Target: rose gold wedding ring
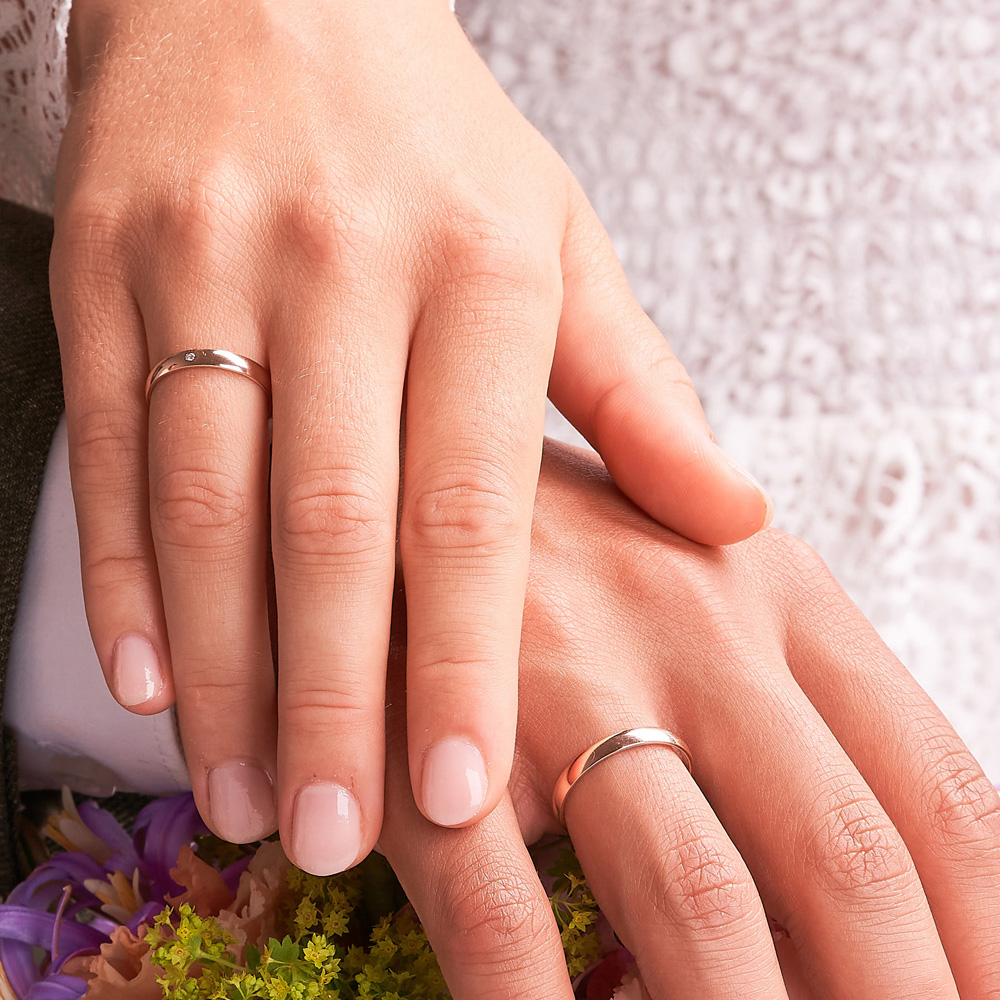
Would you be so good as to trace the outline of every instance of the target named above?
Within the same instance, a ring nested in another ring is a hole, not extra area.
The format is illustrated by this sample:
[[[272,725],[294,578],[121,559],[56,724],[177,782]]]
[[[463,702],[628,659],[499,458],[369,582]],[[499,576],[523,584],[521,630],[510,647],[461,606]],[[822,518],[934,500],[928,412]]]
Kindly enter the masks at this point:
[[[270,397],[271,391],[270,375],[266,368],[252,360],[230,351],[213,349],[197,349],[183,351],[170,356],[159,362],[150,372],[145,384],[145,395],[148,403],[153,386],[163,377],[170,373],[184,368],[201,367],[213,367],[243,375],[258,384]]]
[[[594,744],[578,756],[562,773],[556,783],[552,798],[553,810],[560,825],[565,827],[564,817],[566,796],[587,770],[614,754],[632,747],[653,745],[669,747],[680,757],[687,770],[691,773],[692,757],[688,746],[674,734],[664,729],[654,728],[636,728],[619,732]]]

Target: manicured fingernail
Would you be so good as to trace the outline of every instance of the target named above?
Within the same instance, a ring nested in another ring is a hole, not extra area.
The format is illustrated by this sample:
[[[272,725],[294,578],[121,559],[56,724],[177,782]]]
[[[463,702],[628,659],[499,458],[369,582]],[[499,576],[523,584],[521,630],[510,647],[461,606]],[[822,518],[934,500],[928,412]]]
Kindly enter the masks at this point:
[[[298,792],[293,809],[292,836],[293,860],[302,869],[312,874],[324,876],[342,872],[358,861],[361,850],[361,817],[358,803],[348,790],[335,783],[316,782],[305,786]]]
[[[276,825],[276,808],[272,781],[269,775],[259,766],[237,761],[232,761],[209,770],[208,778],[209,806],[213,824],[218,835],[232,843],[243,844],[263,838],[272,832]]]
[[[731,468],[749,482],[761,495],[765,504],[765,514],[763,522],[759,530],[763,530],[770,526],[773,519],[774,513],[773,503],[769,495],[762,485],[750,472],[727,456],[727,460]]]
[[[162,690],[163,676],[155,649],[147,639],[138,635],[128,635],[120,638],[114,648],[112,669],[115,688],[115,696],[119,703],[128,708],[140,705],[152,699]]]
[[[422,780],[422,796],[426,816],[439,825],[449,827],[467,822],[476,816],[482,808],[487,792],[487,776],[482,754],[472,743],[458,738],[448,738],[429,748],[424,761]]]

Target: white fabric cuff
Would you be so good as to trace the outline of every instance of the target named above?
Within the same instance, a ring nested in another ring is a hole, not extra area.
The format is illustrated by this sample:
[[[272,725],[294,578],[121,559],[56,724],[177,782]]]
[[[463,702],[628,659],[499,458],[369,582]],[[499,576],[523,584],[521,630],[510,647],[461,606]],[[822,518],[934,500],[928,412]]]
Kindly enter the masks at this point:
[[[80,573],[79,542],[70,484],[65,414],[59,423],[46,464],[39,505],[33,522],[13,635],[4,696],[3,721],[17,736],[19,781],[22,790],[59,787],[64,783],[77,792],[104,796],[117,790],[167,794],[191,788],[171,711],[152,716],[137,716],[120,707],[108,690],[91,639],[85,613]]]

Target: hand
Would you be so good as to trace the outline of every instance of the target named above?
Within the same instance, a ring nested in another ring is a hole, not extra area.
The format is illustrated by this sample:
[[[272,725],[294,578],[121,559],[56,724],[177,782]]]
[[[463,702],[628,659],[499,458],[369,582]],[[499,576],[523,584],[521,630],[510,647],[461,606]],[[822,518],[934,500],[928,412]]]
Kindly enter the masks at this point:
[[[502,797],[510,768],[516,711],[516,661],[546,392],[605,457],[619,485],[645,509],[686,536],[714,544],[737,541],[759,529],[769,516],[765,495],[714,444],[687,376],[630,293],[609,241],[564,163],[515,109],[480,61],[443,0],[380,4],[293,0],[76,0],[71,27],[71,65],[78,94],[60,152],[51,274],[54,312],[60,339],[87,611],[96,648],[112,693],[133,712],[158,713],[175,700],[198,807],[216,834],[238,842],[262,836],[279,823],[290,856],[309,872],[328,873],[350,866],[371,848],[381,823],[384,675],[394,563],[400,420],[410,427],[399,540],[409,596],[409,768],[423,814],[448,827],[484,817]],[[233,350],[267,366],[273,384],[273,463],[269,466],[267,396],[250,381],[208,368],[176,373],[157,384],[147,409],[142,387],[150,365],[180,350],[209,347]],[[269,529],[277,582],[281,680],[276,691],[265,612]]]
[[[498,1000],[570,997],[567,980],[552,958],[555,931],[539,886],[513,838],[515,819],[527,843],[555,829],[549,798],[559,772],[585,747],[621,729],[650,724],[675,731],[693,750],[693,777],[669,748],[642,747],[608,758],[583,777],[566,800],[567,826],[594,893],[623,943],[633,952],[652,998],[882,1000],[894,998],[997,1000],[1000,989],[1000,798],[947,721],[803,543],[774,531],[720,551],[692,544],[658,527],[620,496],[594,459],[550,443],[542,466],[532,537],[532,559],[522,641],[518,743],[510,789],[514,810],[470,831],[430,831],[391,772],[382,845],[424,920],[457,1000],[485,996]],[[764,910],[788,928],[792,939],[773,946]]]

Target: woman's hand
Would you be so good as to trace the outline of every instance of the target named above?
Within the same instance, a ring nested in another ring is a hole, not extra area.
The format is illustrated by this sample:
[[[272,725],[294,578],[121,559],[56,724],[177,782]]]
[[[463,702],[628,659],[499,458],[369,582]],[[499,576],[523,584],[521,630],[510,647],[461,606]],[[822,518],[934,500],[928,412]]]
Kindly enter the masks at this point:
[[[52,263],[53,304],[61,347],[87,609],[97,650],[111,690],[133,712],[158,713],[175,699],[198,807],[219,836],[242,842],[280,826],[291,857],[312,873],[334,873],[365,856],[381,824],[384,676],[394,563],[400,421],[410,429],[399,539],[409,596],[409,765],[417,802],[425,816],[448,827],[480,819],[500,800],[509,774],[516,712],[516,661],[546,392],[604,456],[622,488],[649,513],[689,537],[713,544],[742,540],[768,520],[767,498],[714,444],[686,374],[631,295],[608,239],[562,160],[509,103],[442,0],[366,3],[342,0],[75,0],[70,42],[76,102],[60,153]],[[155,386],[147,413],[142,384],[153,363],[188,348],[226,348],[268,367],[273,384],[273,464],[269,467],[267,395],[250,381],[207,369],[175,373]],[[281,682],[276,689],[266,622],[268,542],[276,566]]]
[[[624,728],[658,725],[676,733],[692,748],[693,774],[665,747],[641,747],[607,758],[581,778],[566,800],[567,826],[592,888],[620,938],[634,954],[651,997],[709,1000],[887,1000],[997,1000],[1000,988],[1000,799],[966,746],[805,544],[772,531],[727,549],[709,549],[681,539],[648,520],[616,491],[596,461],[564,446],[549,445],[539,481],[520,666],[521,692],[517,750],[510,788],[513,805],[470,831],[432,830],[408,800],[399,767],[390,766],[383,847],[426,923],[456,1000],[570,997],[546,900],[514,835],[516,825],[528,842],[556,829],[549,800],[559,772],[589,745]],[[764,910],[790,931],[776,958]],[[390,743],[390,765],[403,759]]]

